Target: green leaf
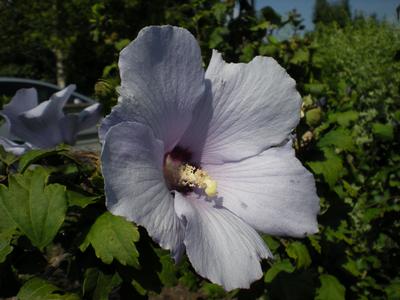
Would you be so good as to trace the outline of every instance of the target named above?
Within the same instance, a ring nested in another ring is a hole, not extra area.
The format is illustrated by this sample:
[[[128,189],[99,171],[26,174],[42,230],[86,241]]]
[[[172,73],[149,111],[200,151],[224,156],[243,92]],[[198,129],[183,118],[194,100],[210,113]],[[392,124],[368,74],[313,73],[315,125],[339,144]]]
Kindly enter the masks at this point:
[[[308,267],[311,263],[311,258],[308,251],[306,246],[301,243],[297,241],[292,243],[286,248],[286,251],[289,257],[293,258],[296,262],[296,267],[299,268],[304,268]]]
[[[35,277],[26,282],[21,288],[17,296],[17,300],[79,300],[80,298],[75,294],[67,294],[63,292],[57,287],[53,285],[42,279]]]
[[[5,206],[4,205],[2,199],[6,199],[8,196],[8,191],[7,187],[1,184],[0,185],[0,232],[6,231],[7,230],[16,228],[17,225],[15,223],[8,213]]]
[[[268,41],[272,44],[279,44],[279,40],[274,36],[272,35],[268,35],[267,37]]]
[[[229,30],[224,27],[216,27],[211,34],[209,38],[209,48],[211,49],[215,48],[224,42],[224,40],[226,36],[229,32],[227,31]]]
[[[262,238],[268,247],[271,251],[271,252],[275,252],[280,246],[280,243],[275,239],[271,236],[264,234],[262,234]]]
[[[353,122],[357,120],[359,116],[359,113],[355,111],[349,110],[351,111],[339,112],[335,113],[331,113],[329,116],[329,121],[332,122],[336,122],[340,125],[344,127],[348,127],[349,126],[351,122]]]
[[[90,243],[93,247],[97,257],[101,259],[104,263],[109,264],[112,262],[115,257],[121,264],[137,267],[139,266],[138,259],[139,254],[134,243],[139,240],[139,233],[136,226],[133,223],[126,221],[123,217],[115,216],[108,212],[105,212],[99,217],[97,219],[90,229],[84,241],[79,248],[84,252]]]
[[[32,171],[28,170],[25,174],[9,175],[9,186],[7,190],[3,185],[0,191],[0,206],[21,231],[24,234],[31,240],[32,244],[42,250],[46,246],[53,240],[64,220],[67,207],[67,204],[64,186],[57,184],[46,185],[48,174],[45,169],[38,167]]]
[[[11,253],[13,249],[13,246],[11,246],[11,241],[15,232],[15,228],[10,228],[6,230],[2,230],[0,233],[0,263],[3,263],[6,259],[7,255]]]
[[[83,294],[86,296],[88,292],[92,292],[93,290],[93,295],[92,299],[99,300],[109,300],[109,295],[112,291],[114,289],[119,286],[122,282],[122,280],[118,273],[116,273],[113,275],[107,275],[95,268],[90,268],[85,271],[83,286]]]
[[[170,254],[170,253],[160,249],[156,249],[157,254],[159,255],[161,264],[162,266],[161,271],[157,273],[163,285],[167,287],[171,287],[177,285],[178,281],[177,276],[177,270],[176,270],[174,262]]]
[[[317,289],[315,299],[318,300],[338,300],[345,299],[345,288],[337,279],[337,278],[331,275],[326,274],[322,274],[319,278],[321,283],[321,287]]]
[[[133,279],[131,282],[131,284],[140,295],[145,296],[147,294],[147,290],[137,281]]]
[[[327,183],[332,187],[334,186],[338,179],[344,175],[346,170],[343,168],[342,160],[333,150],[325,148],[324,150],[325,160],[319,161],[308,162],[309,167],[311,168],[314,173],[322,175]]]
[[[349,130],[342,128],[336,128],[338,129],[331,130],[320,139],[317,144],[320,149],[330,146],[333,146],[343,150],[350,151],[354,149],[354,140]]]
[[[52,150],[44,149],[35,149],[29,151],[21,157],[20,161],[19,162],[18,171],[22,173],[32,164],[41,159],[47,157],[55,155],[65,151],[65,149],[50,149]]]
[[[393,140],[394,136],[394,129],[392,125],[391,124],[387,124],[375,123],[373,124],[372,125],[372,131],[376,136],[382,140],[386,141],[390,141]]]
[[[206,296],[206,299],[223,299],[226,294],[225,290],[220,286],[216,284],[205,282],[207,283],[204,283],[201,289],[202,293]]]
[[[66,193],[68,204],[70,206],[77,206],[83,208],[84,208],[89,205],[92,204],[96,203],[99,198],[100,197],[92,196],[87,196],[83,195],[80,193],[73,191],[68,190]]]
[[[275,277],[281,272],[283,272],[292,273],[295,269],[295,268],[288,259],[286,259],[284,260],[275,262],[271,267],[265,274],[264,279],[265,282],[268,283],[272,282]]]
[[[309,53],[308,49],[298,49],[300,50],[296,51],[290,61],[290,63],[295,64],[307,63],[309,59]]]
[[[267,45],[264,44],[259,47],[259,53],[262,55],[270,56],[274,56],[275,54],[279,52],[279,47],[276,45],[271,44],[267,44]]]
[[[393,300],[400,299],[400,278],[398,277],[397,277],[393,279],[388,286],[384,289],[388,300]]]

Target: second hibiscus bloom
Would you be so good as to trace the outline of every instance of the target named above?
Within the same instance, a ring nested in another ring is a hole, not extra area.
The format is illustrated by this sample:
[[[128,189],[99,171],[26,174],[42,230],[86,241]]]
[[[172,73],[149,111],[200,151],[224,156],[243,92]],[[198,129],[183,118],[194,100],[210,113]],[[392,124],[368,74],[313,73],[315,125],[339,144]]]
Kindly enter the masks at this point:
[[[215,50],[206,72],[202,69],[201,53],[195,38],[185,29],[168,26],[144,28],[135,40],[122,51],[119,62],[121,83],[119,103],[102,123],[99,133],[103,146],[101,159],[108,210],[144,226],[155,241],[162,247],[170,250],[177,260],[185,251],[197,273],[229,289],[249,287],[250,283],[263,276],[259,261],[272,256],[256,231],[272,234],[300,237],[317,232],[316,214],[320,210],[313,177],[295,157],[289,136],[299,121],[301,98],[295,88],[295,82],[274,59],[259,56],[248,64],[227,64]]]

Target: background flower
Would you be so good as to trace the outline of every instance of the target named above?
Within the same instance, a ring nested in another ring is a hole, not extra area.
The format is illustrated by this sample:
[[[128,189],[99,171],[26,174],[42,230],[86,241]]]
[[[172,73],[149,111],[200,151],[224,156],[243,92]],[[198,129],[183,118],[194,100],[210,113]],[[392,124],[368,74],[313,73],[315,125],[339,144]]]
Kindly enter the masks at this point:
[[[64,89],[52,95],[50,99],[39,104],[38,101],[37,91],[33,88],[18,90],[12,99],[9,104],[5,105],[3,109],[0,113],[5,119],[5,130],[10,138],[24,141],[27,143],[22,146],[2,138],[0,142],[5,148],[12,152],[18,153],[22,147],[27,149],[34,148],[50,148],[62,143],[73,145],[76,141],[77,133],[96,124],[101,117],[101,109],[100,104],[96,103],[86,108],[78,114],[64,114],[63,108],[67,101],[76,87],[75,85],[69,85]]]

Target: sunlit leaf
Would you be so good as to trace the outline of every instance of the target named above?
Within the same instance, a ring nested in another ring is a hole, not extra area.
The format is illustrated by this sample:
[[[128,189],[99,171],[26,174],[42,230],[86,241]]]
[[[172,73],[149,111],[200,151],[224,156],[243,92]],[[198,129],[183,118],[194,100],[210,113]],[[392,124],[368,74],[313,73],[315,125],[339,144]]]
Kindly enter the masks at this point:
[[[320,161],[316,161],[308,162],[308,164],[314,173],[322,175],[327,183],[332,187],[334,186],[338,179],[344,175],[346,171],[343,166],[342,160],[333,150],[329,149],[324,149],[325,160]]]
[[[326,134],[318,141],[318,145],[321,149],[329,146],[333,146],[338,148],[344,150],[350,151],[354,149],[354,140],[350,132],[346,129],[342,128],[338,128],[330,131]]]
[[[306,246],[301,243],[296,241],[292,243],[287,246],[286,251],[289,257],[293,258],[296,262],[296,267],[299,268],[304,268],[308,267],[311,263],[311,258],[308,251]]]
[[[26,282],[21,288],[17,296],[17,299],[22,300],[79,300],[79,295],[66,293],[62,291],[57,287],[55,285],[51,284],[45,280],[35,277]]]
[[[67,207],[67,204],[64,186],[57,184],[46,185],[48,174],[45,169],[38,167],[33,170],[29,170],[24,174],[9,175],[9,187],[7,189],[1,185],[0,202],[0,206],[20,230],[24,234],[31,240],[32,244],[40,249],[42,249],[51,242],[58,231],[64,220]]]
[[[337,278],[331,275],[325,274],[321,274],[320,277],[321,287],[317,289],[316,294],[316,300],[338,300],[345,299],[345,288],[337,279]]]
[[[264,234],[263,233],[262,237],[264,241],[267,245],[269,249],[273,252],[277,250],[279,248],[280,244],[278,241],[271,236]]]
[[[350,111],[340,112],[335,113],[331,113],[329,116],[329,121],[332,122],[336,122],[340,125],[344,127],[345,127],[349,126],[351,122],[353,122],[357,120],[359,116],[359,113],[355,111],[351,110]]]
[[[95,251],[97,257],[101,259],[104,263],[109,264],[113,261],[114,258],[124,265],[128,265],[138,267],[138,256],[139,254],[134,243],[139,240],[139,233],[136,226],[133,223],[126,221],[123,217],[115,216],[108,212],[105,212],[100,216],[92,226],[80,248],[84,252],[90,243]]]
[[[289,260],[285,259],[285,260],[275,262],[268,270],[265,274],[264,279],[265,282],[268,283],[272,282],[275,277],[281,272],[283,272],[292,273],[295,269],[295,268],[291,263]]]
[[[301,49],[297,51],[296,51],[294,55],[290,61],[293,64],[299,64],[308,62],[309,58],[309,51],[306,49]]]

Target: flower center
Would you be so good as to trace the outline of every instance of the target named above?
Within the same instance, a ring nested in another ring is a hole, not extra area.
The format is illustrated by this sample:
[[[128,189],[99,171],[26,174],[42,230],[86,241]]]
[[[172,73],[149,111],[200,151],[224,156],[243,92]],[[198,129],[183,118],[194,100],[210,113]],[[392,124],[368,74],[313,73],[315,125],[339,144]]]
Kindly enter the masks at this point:
[[[196,166],[190,164],[190,163],[180,160],[183,158],[181,155],[177,155],[176,150],[173,150],[173,152],[166,154],[164,161],[164,174],[167,184],[170,189],[174,189],[181,192],[189,192],[194,188],[198,188],[203,189],[207,196],[212,197],[217,195],[217,183],[209,176],[207,172]],[[180,149],[177,151],[181,151]]]

